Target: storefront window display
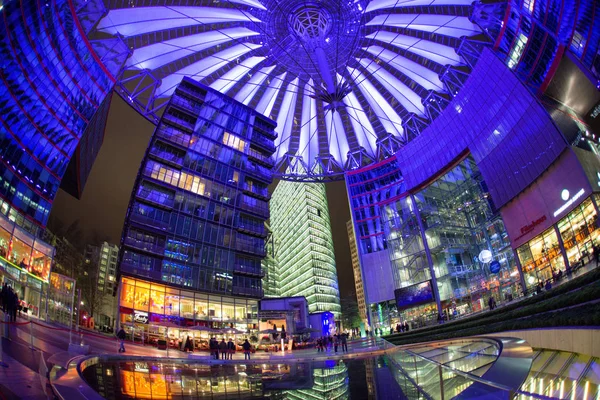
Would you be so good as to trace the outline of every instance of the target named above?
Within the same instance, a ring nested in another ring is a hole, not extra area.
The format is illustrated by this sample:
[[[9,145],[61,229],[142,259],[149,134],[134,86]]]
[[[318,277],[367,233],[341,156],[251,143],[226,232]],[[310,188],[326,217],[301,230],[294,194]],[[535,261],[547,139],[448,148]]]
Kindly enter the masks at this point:
[[[580,262],[584,264],[590,262],[593,255],[593,246],[600,243],[600,230],[597,225],[598,215],[591,198],[587,198],[579,205],[557,223],[556,225],[563,243],[569,267],[573,267]],[[566,274],[567,268],[560,247],[555,227],[553,226],[516,249],[525,275],[526,284],[530,288],[548,279],[553,278],[553,274],[557,274],[561,271]]]
[[[532,287],[552,277],[553,270],[565,270],[565,266],[564,259],[561,253],[560,247],[555,229],[551,227],[527,243],[517,249],[517,253],[520,260],[524,275],[526,284],[528,288]]]
[[[53,321],[60,323],[64,325],[69,325],[71,322],[74,298],[75,280],[65,276],[55,273],[51,273],[50,279],[48,301],[48,318]],[[45,300],[44,295],[41,299]]]
[[[562,238],[569,264],[573,265],[578,262],[583,258],[584,263],[589,262],[593,252],[592,248],[594,244],[598,244],[598,236],[600,232],[596,225],[597,221],[597,213],[590,197],[572,211],[564,218],[558,222],[558,228]]]
[[[171,342],[179,342],[182,336],[188,335],[199,340],[197,344],[202,343],[211,335],[225,334],[227,329],[236,328],[239,334],[247,336],[257,331],[258,321],[257,311],[258,307],[257,301],[238,298],[204,294],[167,287],[163,285],[122,277],[121,281],[120,304],[120,320],[128,334],[136,340],[157,344],[158,340],[165,337],[168,333]]]

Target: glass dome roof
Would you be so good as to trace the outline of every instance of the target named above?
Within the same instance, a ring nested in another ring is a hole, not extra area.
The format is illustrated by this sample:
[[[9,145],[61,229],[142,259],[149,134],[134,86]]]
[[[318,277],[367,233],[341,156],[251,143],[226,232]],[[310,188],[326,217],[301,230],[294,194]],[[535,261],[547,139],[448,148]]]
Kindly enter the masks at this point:
[[[485,29],[472,18],[477,7],[471,0],[347,0],[337,1],[275,0],[108,0],[91,5],[94,0],[76,0],[79,19],[96,51],[105,63],[125,63],[118,79],[117,90],[134,108],[156,124],[169,97],[185,75],[223,92],[278,122],[275,155],[280,176],[289,179],[319,180],[340,178],[343,171],[356,168],[389,156],[421,132],[434,119],[456,94],[466,79],[476,56],[465,43],[488,41]]]

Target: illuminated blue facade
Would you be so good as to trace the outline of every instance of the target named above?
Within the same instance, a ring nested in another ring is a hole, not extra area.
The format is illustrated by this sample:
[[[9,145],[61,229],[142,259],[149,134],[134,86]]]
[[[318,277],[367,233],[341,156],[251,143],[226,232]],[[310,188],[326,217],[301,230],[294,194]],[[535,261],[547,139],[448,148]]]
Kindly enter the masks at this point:
[[[94,54],[75,16],[74,4],[68,0],[4,2],[0,12],[0,211],[35,234],[46,224],[52,203],[71,158],[75,152],[81,138],[97,110],[110,92],[115,82],[113,75],[119,67],[110,72]],[[103,130],[103,123],[93,129]]]
[[[213,90],[185,78],[175,91],[155,132],[141,166],[126,219],[123,235],[120,270],[123,275],[207,293],[263,298],[261,261],[265,255],[265,239],[267,235],[264,224],[269,216],[267,186],[272,182],[274,123],[247,107]]]
[[[485,301],[491,294],[500,302],[518,296],[523,287],[529,287],[538,280],[525,282],[525,270],[521,268],[516,256],[516,235],[510,236],[499,211],[513,205],[516,198],[570,150],[568,144],[547,113],[528,89],[516,78],[490,50],[485,50],[461,93],[424,133],[387,160],[346,174],[351,209],[357,237],[365,294],[372,326],[385,327],[406,320],[417,326],[437,319],[438,312],[453,316],[485,309]],[[394,290],[431,280],[435,302],[398,311],[394,299]],[[489,251],[491,259],[485,262],[478,258],[483,250]],[[498,261],[498,271],[491,273],[490,260]],[[520,220],[510,225],[527,225],[528,221]]]

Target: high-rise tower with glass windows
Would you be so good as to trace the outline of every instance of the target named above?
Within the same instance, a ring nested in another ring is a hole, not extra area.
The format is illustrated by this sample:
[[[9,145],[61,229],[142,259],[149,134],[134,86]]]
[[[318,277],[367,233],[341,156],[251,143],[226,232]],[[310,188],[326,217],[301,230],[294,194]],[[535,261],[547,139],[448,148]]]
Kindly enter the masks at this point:
[[[338,319],[341,311],[334,252],[325,187],[323,183],[302,183],[286,181],[280,181],[273,193],[270,204],[270,223],[273,234],[278,240],[277,254],[279,285],[279,294],[284,297],[295,296],[306,296],[309,306],[309,312],[331,311]]]
[[[359,255],[356,243],[356,238],[355,233],[351,219],[346,224],[348,235],[354,279],[358,307],[360,318],[368,326],[368,319],[364,291]]]
[[[203,325],[215,328],[234,327],[243,331],[256,328],[257,299],[263,297],[261,260],[265,255],[265,221],[269,216],[267,187],[271,181],[272,159],[275,123],[240,103],[190,79],[184,79],[177,88],[158,125],[142,163],[133,192],[123,233],[120,266],[121,277],[120,300],[121,322],[133,322],[143,325],[167,321],[183,325]]]

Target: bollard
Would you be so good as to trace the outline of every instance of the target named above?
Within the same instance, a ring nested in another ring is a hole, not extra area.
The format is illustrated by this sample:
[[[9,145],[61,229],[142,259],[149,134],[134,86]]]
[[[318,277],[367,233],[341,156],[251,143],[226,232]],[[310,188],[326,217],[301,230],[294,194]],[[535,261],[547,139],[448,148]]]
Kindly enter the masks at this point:
[[[30,346],[31,350],[35,350],[33,342],[33,324],[30,320],[29,324],[30,326]]]

